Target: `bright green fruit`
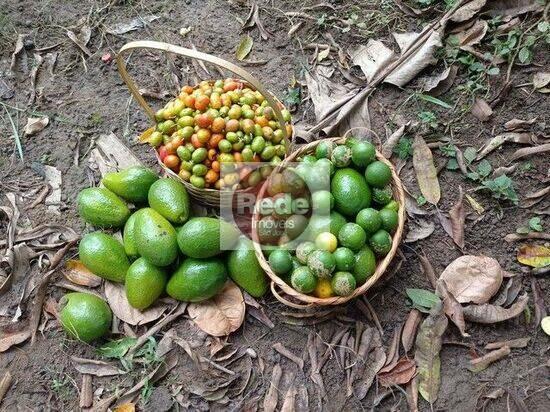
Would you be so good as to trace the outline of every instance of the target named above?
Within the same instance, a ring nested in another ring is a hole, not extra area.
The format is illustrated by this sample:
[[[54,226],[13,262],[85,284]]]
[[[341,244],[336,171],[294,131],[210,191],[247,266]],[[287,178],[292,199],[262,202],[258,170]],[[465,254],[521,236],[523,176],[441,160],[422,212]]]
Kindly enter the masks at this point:
[[[341,271],[351,271],[355,264],[355,256],[354,252],[350,249],[345,247],[339,247],[332,253],[335,259],[336,265],[336,270]]]
[[[360,141],[351,147],[352,153],[352,160],[353,164],[359,167],[363,168],[376,160],[376,151],[375,146],[371,143],[367,141]]]
[[[376,269],[376,258],[372,250],[368,246],[365,246],[356,254],[355,259],[355,263],[352,272],[355,278],[357,285],[361,285],[366,282],[369,277],[373,275]]]
[[[289,272],[292,268],[292,258],[288,250],[282,249],[277,249],[272,252],[269,257],[269,262],[270,266],[275,273],[279,275],[283,275]]]
[[[336,171],[332,179],[331,186],[331,191],[335,200],[335,208],[344,215],[355,216],[360,210],[369,206],[371,202],[371,191],[364,178],[360,173],[353,169],[349,168],[345,168]]]
[[[380,215],[382,223],[382,228],[388,232],[391,233],[397,228],[398,224],[398,215],[396,211],[388,209],[384,209],[380,210]]]
[[[234,249],[230,252],[227,261],[227,266],[229,275],[236,284],[247,292],[252,296],[258,298],[264,295],[268,288],[268,281],[265,273],[260,265],[256,256],[250,240],[242,238]]]
[[[291,275],[291,284],[294,289],[301,293],[311,293],[315,288],[317,284],[318,279],[314,274],[308,267],[302,266],[294,270]]]
[[[335,259],[331,253],[325,250],[315,250],[308,255],[307,261],[307,265],[317,277],[322,278],[329,278],[331,275],[336,265]]]
[[[116,194],[105,188],[85,188],[79,194],[77,200],[79,215],[88,223],[100,228],[105,228],[112,227],[117,228],[122,227],[130,215],[130,211],[127,206]]]
[[[392,192],[391,185],[388,185],[382,188],[378,188],[374,187],[372,190],[372,197],[373,201],[379,205],[385,205],[392,201],[393,194]]]
[[[227,271],[222,260],[217,258],[203,259],[187,258],[171,277],[166,288],[166,292],[173,298],[181,301],[196,302],[202,301],[212,297],[222,290],[227,279]]]
[[[368,165],[365,171],[365,177],[368,184],[373,187],[382,188],[388,184],[391,180],[391,171],[388,165],[380,161],[374,161]]]
[[[178,246],[176,238],[176,232],[170,222],[152,208],[144,208],[136,212],[137,215],[134,228],[135,243],[139,254],[155,266],[168,266],[176,259],[178,252]]]
[[[103,185],[110,190],[127,201],[138,204],[146,202],[149,189],[154,182],[158,180],[158,176],[151,170],[142,166],[133,166],[118,172],[114,172],[106,173],[102,180]]]
[[[356,144],[362,141],[363,140],[352,136],[348,137],[347,136],[345,143],[346,146],[351,148]]]
[[[313,164],[318,159],[314,156],[310,155],[307,155],[303,157],[302,162],[308,164]]]
[[[149,205],[169,221],[175,224],[183,224],[188,220],[190,207],[189,197],[184,185],[180,182],[170,178],[163,178],[153,183],[149,191],[148,197]]]
[[[352,250],[357,251],[362,248],[365,244],[366,240],[366,233],[359,224],[353,223],[346,223],[340,230],[338,236],[339,244]]]
[[[226,250],[230,250],[237,242],[240,234],[238,228],[228,222],[216,218],[206,217],[197,217],[189,220],[178,232],[177,238],[179,247],[183,254],[195,258],[208,258],[219,254]]]
[[[352,150],[348,147],[344,145],[338,145],[333,151],[331,156],[331,160],[335,167],[340,168],[346,167],[350,164],[352,156]]]
[[[356,217],[356,223],[364,229],[367,234],[371,234],[374,233],[380,229],[382,225],[382,221],[378,210],[371,208],[365,208],[358,213]]]
[[[318,170],[322,173],[327,173],[331,176],[334,174],[335,168],[333,163],[327,158],[323,158],[318,160],[315,164],[316,170]]]
[[[335,145],[332,141],[326,140],[321,140],[323,141],[319,142],[317,146],[315,151],[315,155],[317,159],[326,158],[330,158],[335,146]]]
[[[391,250],[392,244],[392,239],[390,235],[387,231],[381,229],[373,234],[369,240],[369,244],[374,251],[378,256],[385,256]]]
[[[109,332],[112,320],[112,313],[107,303],[98,297],[94,295],[86,293],[70,293],[62,297],[60,304],[59,318],[62,325],[67,334],[74,338],[88,343],[101,337]]]
[[[298,245],[296,249],[296,257],[301,264],[307,264],[307,259],[310,253],[317,249],[314,243],[309,241],[307,241]]]
[[[125,283],[126,297],[131,306],[140,310],[144,310],[154,303],[163,293],[167,282],[167,275],[164,270],[153,265],[143,258],[139,258],[130,266],[126,275]]]
[[[347,222],[346,218],[339,213],[335,211],[332,211],[330,215],[330,232],[336,236],[338,236],[338,234],[340,230]]]
[[[85,235],[81,240],[79,246],[79,256],[82,263],[93,273],[105,279],[117,282],[124,282],[125,277],[130,263],[124,249],[123,245],[113,237],[102,232],[94,232]]]
[[[318,235],[315,240],[315,244],[318,249],[333,252],[336,250],[337,244],[337,240],[336,236],[329,232],[323,232]]]
[[[336,295],[343,296],[348,296],[352,294],[356,287],[356,281],[354,277],[350,272],[340,271],[341,272],[336,272],[332,278],[331,283],[332,289]]]
[[[135,225],[136,215],[134,212],[128,219],[124,227],[123,234],[123,239],[124,249],[127,256],[131,258],[137,258],[139,255],[135,241],[134,229]]]
[[[396,200],[392,199],[389,203],[385,205],[383,209],[388,209],[397,212],[399,211],[399,204]]]
[[[315,213],[322,214],[329,214],[334,205],[334,198],[332,194],[327,190],[322,190],[312,193],[312,208]]]

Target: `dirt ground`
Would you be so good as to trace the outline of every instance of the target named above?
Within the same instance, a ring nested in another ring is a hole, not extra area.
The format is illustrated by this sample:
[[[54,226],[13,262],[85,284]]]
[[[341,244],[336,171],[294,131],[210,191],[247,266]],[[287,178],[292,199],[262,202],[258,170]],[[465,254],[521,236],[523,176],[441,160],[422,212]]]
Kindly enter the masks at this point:
[[[242,34],[238,19],[245,20],[250,6],[238,1],[159,0],[97,1],[0,1],[0,102],[5,103],[0,124],[0,192],[25,192],[42,183],[43,164],[57,167],[62,173],[62,207],[59,216],[49,212],[43,203],[23,213],[29,224],[52,223],[66,224],[80,232],[84,227],[75,210],[76,194],[91,183],[87,169],[90,146],[99,135],[114,132],[143,162],[157,168],[151,149],[136,142],[136,137],[150,125],[145,114],[130,97],[113,61],[103,61],[101,56],[114,55],[125,42],[140,39],[159,40],[187,47],[191,46],[235,62],[235,49]],[[269,387],[273,365],[280,363],[284,377],[278,389],[280,406],[294,374],[294,386],[308,388],[310,410],[408,410],[404,391],[394,388],[392,393],[380,398],[385,389],[374,384],[364,401],[345,397],[345,372],[332,357],[322,373],[328,395],[322,401],[309,375],[309,360],[303,370],[271,348],[277,341],[307,360],[307,337],[311,330],[327,341],[337,328],[353,326],[345,318],[367,321],[353,302],[341,310],[346,317],[308,326],[288,324],[287,309],[270,295],[260,301],[275,326],[270,329],[248,314],[244,325],[227,339],[228,348],[252,347],[258,358],[243,357],[230,366],[238,375],[236,387],[242,386],[246,370],[252,372],[251,380],[239,396],[233,386],[216,403],[190,392],[223,382],[217,375],[198,370],[180,346],[175,349],[179,364],[150,388],[139,405],[142,410],[254,410],[255,404],[260,406]],[[550,411],[548,368],[536,368],[548,360],[550,341],[540,328],[522,316],[494,325],[468,324],[469,338],[462,338],[453,324],[447,330],[441,355],[441,389],[432,410],[473,411],[483,403],[482,396],[499,387],[507,390],[503,396],[487,402],[487,411],[513,410]],[[248,59],[263,63],[244,66],[278,96],[284,99],[295,78],[302,83],[315,51],[304,46],[311,43],[327,43],[320,33],[328,31],[345,50],[370,38],[388,39],[392,31],[417,29],[439,11],[416,18],[406,15],[390,1],[330,1],[337,11],[322,7],[306,10],[317,1],[296,2],[272,0],[262,3],[261,15],[266,29],[272,33],[268,40],[260,40],[257,28],[250,31],[255,43]],[[511,76],[513,86],[494,111],[492,118],[482,123],[467,112],[461,116],[417,99],[408,99],[418,81],[403,90],[390,85],[379,86],[369,100],[373,130],[385,137],[384,124],[393,129],[404,120],[418,120],[418,113],[424,110],[434,111],[440,124],[430,139],[448,138],[459,147],[481,147],[486,140],[503,131],[503,124],[512,119],[537,119],[533,127],[542,136],[548,137],[549,108],[547,95],[534,92],[529,84],[534,73],[549,68],[548,47],[542,42],[534,47],[534,64],[514,66]],[[34,345],[22,344],[0,355],[0,370],[10,369],[14,381],[0,406],[1,410],[77,410],[81,378],[68,357],[99,358],[93,347],[70,341],[55,324],[40,335]],[[487,192],[474,191],[477,185],[456,172],[443,169],[439,176],[442,192],[439,210],[448,211],[457,199],[460,185],[483,205],[485,212],[480,218],[469,208],[466,222],[464,254],[482,254],[496,258],[503,268],[520,276],[521,288],[530,295],[530,313],[534,313],[531,277],[515,259],[519,243],[506,243],[503,238],[534,216],[532,210],[492,198]],[[424,206],[436,228],[430,237],[401,247],[404,259],[400,269],[367,296],[383,326],[385,347],[389,344],[394,330],[402,324],[411,308],[404,289],[408,288],[432,289],[420,268],[417,252],[424,251],[438,274],[461,253],[438,222],[435,209]],[[174,77],[182,84],[196,82],[195,65],[179,58],[171,61],[156,53],[134,53],[128,68],[139,81],[140,86],[157,93],[175,90]],[[526,159],[512,175],[520,199],[548,184],[549,163],[547,154]],[[531,336],[527,348],[513,349],[508,357],[475,374],[466,369],[472,352],[484,353],[483,347],[489,342]],[[46,114],[51,123],[37,135],[21,138],[24,160],[19,159],[5,109],[10,110],[21,132],[28,116]],[[94,378],[93,387],[103,398],[133,386],[149,369],[143,364],[131,373],[108,378]],[[199,352],[208,357],[210,340],[185,317],[173,324],[179,336],[185,336]],[[78,25],[83,18],[92,29],[88,57],[66,36],[66,31]],[[46,64],[38,71],[35,100],[31,101],[29,73],[36,61],[32,54],[44,55],[57,52],[57,61],[51,73]],[[18,34],[27,34],[28,72],[19,67],[10,75],[11,56]],[[372,9],[383,13],[368,20],[369,29],[340,30],[341,24],[330,20],[336,15],[344,19],[354,12],[366,17]],[[159,17],[145,27],[120,35],[106,34],[106,28],[147,14]],[[510,165],[509,156],[521,146],[508,144],[487,156],[494,168]],[[313,122],[313,109],[304,86],[294,119]],[[291,39],[286,34],[297,20],[286,17],[283,13],[301,9],[318,20],[307,19]],[[406,187],[417,196],[419,192],[410,158],[401,173]],[[507,64],[502,64],[501,73],[488,81],[487,100],[496,96],[503,83]],[[550,284],[547,274],[536,278],[545,299],[550,304]],[[461,91],[456,87],[438,98],[451,103],[461,99]],[[52,285],[63,276],[56,273],[47,294],[58,300],[65,291]],[[440,151],[434,150],[436,165],[443,165],[446,159]],[[466,72],[461,67],[455,85],[466,83]],[[541,16],[521,16],[527,26]],[[419,410],[430,410],[430,405],[420,398]],[[178,31],[188,26],[193,28],[184,38]],[[139,336],[146,328],[137,326],[133,331]],[[150,98],[151,104],[158,107],[161,101]],[[79,158],[78,166],[73,162],[76,150]],[[320,26],[319,18],[328,20]]]

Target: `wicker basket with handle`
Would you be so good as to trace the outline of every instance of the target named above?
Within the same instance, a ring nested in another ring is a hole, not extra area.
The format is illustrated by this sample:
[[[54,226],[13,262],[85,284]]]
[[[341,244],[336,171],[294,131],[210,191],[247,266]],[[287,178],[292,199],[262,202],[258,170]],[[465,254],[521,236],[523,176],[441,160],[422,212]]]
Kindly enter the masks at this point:
[[[298,292],[273,272],[263,252],[256,236],[254,247],[256,255],[260,264],[271,280],[271,289],[275,297],[283,303],[289,306],[301,309],[311,307],[343,304],[356,297],[364,294],[380,280],[397,252],[403,233],[405,218],[405,197],[402,184],[394,167],[378,150],[376,154],[378,160],[382,161],[390,167],[392,175],[392,188],[394,199],[399,203],[398,220],[398,226],[392,238],[392,247],[388,254],[379,262],[373,275],[362,285],[355,289],[350,296],[338,296],[326,298],[320,298]],[[289,155],[280,165],[280,169],[304,155],[313,153],[316,147],[322,140],[317,140],[301,147]],[[262,199],[269,184],[265,183],[259,192],[258,199]],[[345,143],[345,138],[338,137],[327,139],[339,144]],[[259,208],[256,207],[253,217],[254,224],[259,221]]]
[[[133,79],[127,72],[125,58],[126,54],[132,51],[143,49],[161,51],[195,59],[216,65],[229,71],[243,80],[246,85],[252,89],[260,92],[264,97],[273,111],[284,135],[287,153],[291,151],[291,142],[293,133],[288,134],[285,122],[281,111],[285,106],[270,92],[258,80],[245,70],[238,66],[221,58],[194,50],[166,43],[153,41],[135,41],[126,44],[120,50],[116,57],[118,71],[125,82],[130,92],[151,120],[155,123],[155,112],[148,104],[140,93]],[[205,188],[198,188],[180,178],[179,176],[161,162],[156,150],[157,161],[169,176],[182,182],[186,187],[189,193],[194,200],[204,205],[216,208],[220,207],[221,198],[225,195],[232,199],[234,192]]]

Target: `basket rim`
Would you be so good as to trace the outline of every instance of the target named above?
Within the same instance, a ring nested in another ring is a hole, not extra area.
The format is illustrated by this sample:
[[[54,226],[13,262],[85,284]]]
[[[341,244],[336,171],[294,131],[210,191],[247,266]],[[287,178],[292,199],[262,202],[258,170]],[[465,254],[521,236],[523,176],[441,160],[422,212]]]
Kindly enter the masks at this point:
[[[304,303],[290,305],[297,308],[305,308],[313,306],[325,306],[342,304],[364,294],[376,284],[381,278],[389,266],[394,257],[401,242],[405,221],[405,197],[403,185],[392,163],[382,155],[383,154],[376,149],[376,158],[389,166],[392,174],[392,191],[399,205],[398,216],[398,226],[392,238],[392,246],[389,252],[381,261],[377,261],[376,269],[372,276],[370,276],[364,284],[354,290],[353,294],[346,296],[338,296],[327,298],[320,298],[298,292],[273,272],[266,258],[256,237],[253,245],[257,259],[271,281],[271,290],[275,291],[275,285],[281,289],[284,293]],[[302,146],[290,154],[275,171],[276,171],[303,154],[309,153],[322,141],[332,141],[339,144],[345,142],[347,138],[339,137],[320,139]],[[267,186],[266,181],[263,185],[258,194],[259,199],[263,198]],[[281,299],[276,292],[273,296],[286,305],[290,304],[287,299]],[[255,208],[253,216],[253,223],[258,221],[258,208]]]

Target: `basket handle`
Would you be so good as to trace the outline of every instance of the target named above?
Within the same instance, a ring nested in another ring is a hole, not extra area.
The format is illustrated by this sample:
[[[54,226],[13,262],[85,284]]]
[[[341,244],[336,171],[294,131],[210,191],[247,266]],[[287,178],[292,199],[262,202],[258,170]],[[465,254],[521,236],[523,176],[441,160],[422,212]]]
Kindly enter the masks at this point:
[[[274,281],[271,281],[270,286],[271,291],[274,297],[280,302],[290,307],[297,309],[304,310],[310,308],[314,306],[312,303],[304,304],[306,303],[295,303],[288,300],[279,294],[279,293],[276,289],[276,285]]]
[[[128,52],[132,50],[141,49],[158,50],[196,59],[216,65],[225,69],[245,80],[264,96],[269,105],[273,110],[283,132],[284,138],[288,148],[290,144],[285,122],[281,111],[277,102],[269,91],[254,77],[244,69],[230,62],[209,54],[163,42],[151,41],[135,41],[125,44],[120,50],[116,57],[117,67],[121,77],[125,82],[130,92],[154,123],[155,119],[155,112],[148,104],[140,93],[133,79],[127,71],[125,62],[123,57]]]

